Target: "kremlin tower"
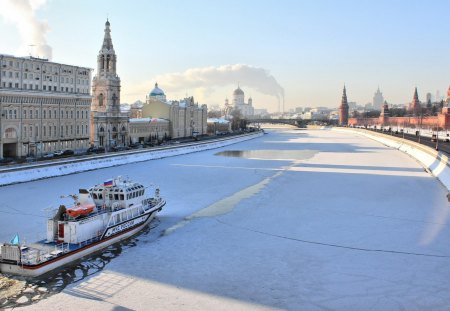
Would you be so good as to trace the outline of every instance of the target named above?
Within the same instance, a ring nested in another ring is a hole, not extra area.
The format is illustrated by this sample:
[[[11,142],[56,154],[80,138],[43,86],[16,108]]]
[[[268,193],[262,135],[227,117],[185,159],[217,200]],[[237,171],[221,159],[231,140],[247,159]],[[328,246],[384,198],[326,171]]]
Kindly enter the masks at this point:
[[[340,107],[339,108],[339,125],[342,126],[346,126],[348,125],[349,109],[347,98],[345,84],[344,86],[343,93]]]

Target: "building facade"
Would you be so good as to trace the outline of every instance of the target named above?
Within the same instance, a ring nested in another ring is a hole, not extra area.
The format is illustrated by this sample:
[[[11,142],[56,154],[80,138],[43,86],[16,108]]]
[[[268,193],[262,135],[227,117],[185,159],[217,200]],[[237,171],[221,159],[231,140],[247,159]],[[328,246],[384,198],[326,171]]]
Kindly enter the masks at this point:
[[[155,87],[146,98],[146,102],[142,108],[142,116],[145,118],[157,118],[164,119],[169,121],[169,132],[172,139],[195,136],[198,135],[205,135],[207,132],[207,106],[203,105],[199,106],[197,102],[196,104],[193,97],[188,97],[178,101],[167,101],[164,93],[155,83]]]
[[[61,64],[38,58],[30,57],[18,57],[7,55],[0,55],[0,158],[11,157],[37,156],[63,149],[86,149],[89,145],[89,115],[91,98],[90,94],[91,68]]]
[[[120,92],[121,82],[119,77],[116,72],[117,58],[112,43],[110,25],[109,21],[105,22],[104,38],[103,43],[97,58],[97,73],[93,80],[92,85],[91,124],[90,142],[92,146],[100,146],[108,149],[115,146],[125,146],[129,144],[129,113],[120,111]]]
[[[139,143],[143,144],[149,142],[158,142],[167,139],[170,135],[169,125],[169,121],[164,119],[152,118],[131,118],[130,121],[130,127],[129,125],[130,132],[129,134],[131,143]]]

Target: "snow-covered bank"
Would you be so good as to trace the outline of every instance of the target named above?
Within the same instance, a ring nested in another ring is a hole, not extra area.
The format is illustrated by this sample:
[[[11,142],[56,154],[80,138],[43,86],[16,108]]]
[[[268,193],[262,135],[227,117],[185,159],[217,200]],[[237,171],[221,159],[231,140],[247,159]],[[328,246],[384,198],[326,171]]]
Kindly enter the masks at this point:
[[[402,139],[382,134],[371,132],[365,130],[351,129],[341,129],[337,128],[333,130],[352,132],[369,138],[377,141],[385,145],[399,150],[409,155],[415,159],[436,177],[443,183],[446,188],[450,191],[450,175],[449,158],[443,153],[421,144],[416,143],[409,140]]]
[[[0,170],[0,186],[52,177],[65,175],[92,170],[121,165],[186,154],[201,151],[218,148],[262,136],[263,134],[259,132],[250,134],[206,142],[194,143],[186,145],[174,146],[148,150],[141,150],[133,152],[119,154],[111,154],[101,155],[85,159],[68,160],[62,162],[31,165],[26,167]]]

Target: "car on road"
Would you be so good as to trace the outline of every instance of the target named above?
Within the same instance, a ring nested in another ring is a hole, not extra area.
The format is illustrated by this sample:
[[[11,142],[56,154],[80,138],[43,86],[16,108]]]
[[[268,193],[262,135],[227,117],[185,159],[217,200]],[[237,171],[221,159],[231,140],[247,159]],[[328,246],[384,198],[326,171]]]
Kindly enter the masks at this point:
[[[132,143],[134,144],[130,144],[129,147],[133,149],[140,149],[144,147],[141,143]]]
[[[123,151],[128,150],[131,148],[124,146],[116,146],[112,147],[112,150],[115,151]]]
[[[74,151],[69,149],[65,149],[67,150],[60,150],[56,151],[53,153],[54,157],[56,157],[69,156],[74,155]]]
[[[105,152],[105,148],[103,147],[91,147],[87,149],[86,153],[90,154],[93,153],[97,154],[98,153],[103,153]]]

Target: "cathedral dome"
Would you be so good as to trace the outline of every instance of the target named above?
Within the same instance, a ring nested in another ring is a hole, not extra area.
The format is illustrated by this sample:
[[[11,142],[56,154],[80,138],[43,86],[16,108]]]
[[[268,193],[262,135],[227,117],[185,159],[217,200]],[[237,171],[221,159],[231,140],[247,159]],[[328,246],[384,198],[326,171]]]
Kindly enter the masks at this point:
[[[152,96],[163,96],[165,95],[163,91],[159,88],[157,83],[155,83],[155,88],[151,91],[149,95]]]
[[[234,89],[233,95],[244,95],[244,93],[240,88],[239,86],[235,91]]]

